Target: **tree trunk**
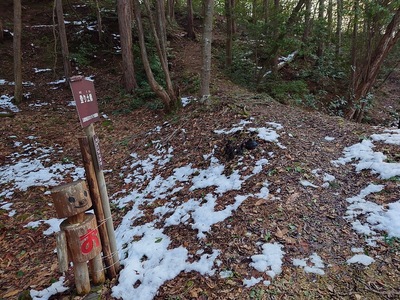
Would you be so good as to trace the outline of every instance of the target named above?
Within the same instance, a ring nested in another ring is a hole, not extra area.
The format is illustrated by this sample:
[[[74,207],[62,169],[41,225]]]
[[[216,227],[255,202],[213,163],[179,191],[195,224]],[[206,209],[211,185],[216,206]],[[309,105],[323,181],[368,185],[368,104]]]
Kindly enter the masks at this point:
[[[0,41],[1,43],[4,39],[3,26],[3,24],[1,18],[0,20]]]
[[[23,98],[22,83],[22,51],[21,46],[22,24],[22,15],[21,0],[14,0],[14,32],[13,41],[14,63],[14,79],[15,83],[14,92],[14,99],[17,104],[21,103]]]
[[[325,0],[319,0],[318,20],[319,28],[318,33],[318,37],[317,52],[316,54],[318,58],[322,58],[324,52],[325,34],[324,18],[325,4]]]
[[[134,0],[134,11],[138,33],[138,37],[139,41],[141,56],[144,68],[149,84],[152,89],[161,100],[163,102],[165,111],[170,113],[175,107],[173,102],[168,94],[164,89],[155,79],[152,71],[150,65],[147,53],[145,41],[144,36],[144,32],[141,17],[141,12],[139,0]]]
[[[333,23],[333,0],[329,0],[328,2],[327,15],[327,39],[328,43],[331,43],[332,35],[333,29],[332,31]]]
[[[342,28],[343,8],[343,0],[337,0],[337,20],[336,33],[335,52],[336,59],[338,59],[341,51],[342,37]]]
[[[303,44],[307,45],[309,37],[311,30],[311,0],[306,0],[305,3],[306,8],[305,13],[304,21],[305,23],[304,27],[303,38],[302,37]]]
[[[69,58],[69,54],[67,38],[63,11],[62,0],[56,0],[56,9],[57,17],[61,46],[61,50],[62,54],[64,71],[65,77],[68,83],[71,75],[71,66]]]
[[[119,26],[121,46],[122,60],[122,64],[124,84],[124,88],[128,93],[132,93],[137,87],[137,83],[135,78],[134,69],[134,61],[132,49],[132,31],[131,27],[132,21],[132,15],[131,0],[117,0],[118,22]]]
[[[202,41],[202,59],[201,82],[200,91],[201,97],[200,102],[205,103],[209,101],[210,95],[211,66],[211,61],[212,57],[211,53],[213,20],[214,8],[214,0],[205,0],[204,3],[205,4],[204,11],[204,21]]]
[[[170,75],[168,67],[167,52],[167,43],[165,27],[166,27],[165,12],[163,8],[164,4],[162,0],[157,0],[156,7],[157,17],[155,22],[149,2],[149,0],[142,0],[146,8],[150,21],[150,25],[153,35],[157,51],[164,74],[167,87],[167,92],[171,99],[171,101],[176,101],[176,97]]]
[[[100,43],[102,40],[102,30],[103,32],[102,24],[102,20],[100,8],[98,0],[95,0],[96,8],[97,24],[98,36]]]
[[[350,67],[351,65],[350,74],[350,86],[349,88],[350,92],[349,99],[353,99],[354,97],[354,89],[356,85],[355,80],[356,82],[357,63],[357,45],[358,33],[359,11],[359,0],[354,0],[354,7],[353,5],[354,15],[353,24],[352,43],[350,57]]]
[[[281,33],[279,29],[280,25],[279,23],[280,7],[280,0],[274,0],[273,14],[274,14],[272,27],[273,33],[273,39],[276,46],[274,49],[275,51],[271,53],[271,63],[272,73],[276,75],[278,71],[278,67],[279,53],[280,46],[278,46],[280,43],[281,39],[279,37]]]
[[[170,21],[175,21],[175,0],[167,0],[167,13],[169,21],[172,22]]]
[[[196,39],[196,35],[194,29],[194,22],[193,11],[193,7],[192,0],[187,0],[187,35],[190,39],[194,40]]]
[[[227,29],[226,36],[226,53],[225,51],[226,57],[226,67],[229,68],[231,67],[233,58],[232,50],[233,38],[232,25],[233,27],[232,20],[233,22],[232,1],[230,0],[225,0],[225,5],[226,25],[226,31]]]
[[[364,64],[363,65],[359,73],[360,75],[353,81],[355,82],[354,89],[354,98],[349,103],[348,111],[346,113],[346,118],[355,120],[359,122],[362,121],[365,107],[365,102],[361,102],[368,94],[375,82],[379,71],[385,59],[400,38],[400,8],[398,8],[391,21],[386,28],[385,33],[380,40],[373,53],[370,61],[370,65]]]
[[[254,25],[257,21],[257,0],[252,0],[252,10],[251,14],[253,15],[251,17],[251,21]]]
[[[267,24],[269,22],[270,10],[270,1],[268,0],[263,0],[263,18],[265,23]]]

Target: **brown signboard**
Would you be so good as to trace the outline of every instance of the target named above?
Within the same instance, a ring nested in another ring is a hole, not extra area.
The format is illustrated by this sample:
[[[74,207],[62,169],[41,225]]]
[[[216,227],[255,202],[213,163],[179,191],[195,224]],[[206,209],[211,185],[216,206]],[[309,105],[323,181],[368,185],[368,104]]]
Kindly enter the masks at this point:
[[[81,125],[83,128],[88,126],[96,121],[100,120],[99,116],[97,100],[94,87],[93,81],[88,80],[81,76],[75,76],[71,77],[70,84],[73,95],[76,105]]]

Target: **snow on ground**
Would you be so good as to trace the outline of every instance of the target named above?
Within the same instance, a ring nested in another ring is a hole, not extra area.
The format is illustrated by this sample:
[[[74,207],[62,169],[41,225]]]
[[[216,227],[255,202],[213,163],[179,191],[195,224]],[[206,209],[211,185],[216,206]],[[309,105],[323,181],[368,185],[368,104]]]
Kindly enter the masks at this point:
[[[303,259],[296,259],[298,258],[293,259],[293,265],[296,266],[303,268],[306,273],[312,273],[320,275],[324,275],[325,273],[324,268],[324,264],[322,260],[318,254],[317,253],[313,253],[310,257]]]
[[[169,176],[161,176],[160,170],[164,170],[174,155],[173,147],[165,148],[156,140],[151,143],[157,153],[141,157],[134,152],[121,170],[114,171],[130,188],[111,196],[113,203],[120,208],[129,208],[116,231],[117,245],[122,266],[118,284],[112,288],[112,296],[124,299],[152,299],[165,281],[172,279],[182,272],[196,271],[203,275],[214,275],[217,267],[222,263],[217,258],[222,254],[220,249],[205,250],[199,242],[195,255],[183,246],[172,247],[171,238],[163,232],[165,228],[184,224],[192,229],[195,237],[201,240],[212,234],[212,226],[228,218],[249,197],[267,198],[269,194],[268,181],[260,182],[260,190],[254,194],[242,194],[239,189],[251,178],[257,177],[274,157],[273,153],[265,153],[265,158],[253,162],[251,173],[245,168],[227,171],[224,164],[214,156],[214,148],[210,154],[204,155],[204,168],[198,168],[190,164],[174,169]],[[49,165],[50,156],[57,151],[62,151],[61,147],[45,147],[36,142],[34,137],[30,137],[31,143],[24,144],[15,138],[15,152],[8,158],[11,163],[0,167],[0,204],[2,209],[11,210],[14,189],[25,190],[31,186],[56,186],[68,174],[77,179],[83,177],[83,169],[70,163],[58,163]],[[371,183],[356,195],[347,199],[348,207],[344,218],[352,224],[355,233],[367,236],[367,243],[372,245],[386,232],[389,237],[400,237],[400,222],[397,216],[400,214],[400,201],[392,203],[385,207],[366,200],[367,195],[381,192],[384,186]],[[374,135],[358,144],[345,148],[342,157],[331,163],[339,168],[345,163],[353,163],[357,172],[368,168],[382,179],[400,175],[400,169],[397,163],[386,161],[385,155],[374,151],[374,142],[400,144],[400,131],[392,130],[384,133]],[[284,245],[267,243],[259,246],[261,253],[255,253],[249,266],[269,276],[272,280],[280,274],[285,254]],[[254,119],[240,121],[229,128],[215,130],[215,134],[230,134],[240,130],[256,133],[260,139],[275,143],[281,148],[287,148],[279,142],[280,132],[283,128],[279,123],[270,122],[261,127],[251,127]],[[316,252],[305,258],[291,258],[295,267],[303,268],[305,272],[324,275],[325,264]],[[63,278],[44,291],[31,290],[31,294],[34,299],[47,299],[53,294],[63,290]],[[232,190],[237,191],[230,204],[216,210],[216,204],[220,196]],[[374,258],[358,253],[345,262],[350,263],[360,263],[366,265],[373,263]],[[154,218],[147,223],[140,225],[136,223],[144,214],[144,207],[154,207]],[[51,227],[43,234],[51,234],[61,220],[41,220],[25,225],[33,227],[46,222]],[[184,189],[192,191],[200,191],[206,188],[207,192],[196,198],[185,199],[178,192]],[[269,285],[270,281],[252,277],[243,279],[244,287],[250,287],[262,281],[264,285]],[[317,176],[323,176],[324,185],[335,179],[334,175],[328,174],[319,168],[312,172]],[[159,133],[170,124],[157,127],[147,134]],[[313,183],[304,181],[299,183],[305,187],[318,187]],[[155,200],[168,199],[164,204],[155,206]],[[229,277],[229,271],[218,274]]]
[[[12,101],[13,97],[9,97],[8,95],[1,95],[0,98],[0,109],[4,109],[9,110],[13,112],[19,112],[19,108],[12,103]],[[1,113],[7,113],[5,112],[0,112]]]

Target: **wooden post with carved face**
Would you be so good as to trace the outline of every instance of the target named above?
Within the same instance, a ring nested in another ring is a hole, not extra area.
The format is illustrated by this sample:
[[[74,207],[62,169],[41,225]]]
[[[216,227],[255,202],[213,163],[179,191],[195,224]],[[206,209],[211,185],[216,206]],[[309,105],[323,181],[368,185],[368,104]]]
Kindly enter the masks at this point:
[[[52,191],[52,196],[57,214],[59,218],[67,218],[60,224],[61,233],[57,237],[57,249],[60,265],[60,270],[66,271],[65,262],[61,261],[60,257],[68,257],[68,261],[72,261],[74,270],[77,291],[80,295],[89,293],[91,289],[87,261],[89,264],[93,284],[99,284],[104,283],[105,279],[101,256],[101,252],[102,248],[95,216],[92,214],[85,213],[92,205],[87,184],[85,180],[82,180],[55,187]],[[66,241],[67,249],[65,246],[62,240]]]

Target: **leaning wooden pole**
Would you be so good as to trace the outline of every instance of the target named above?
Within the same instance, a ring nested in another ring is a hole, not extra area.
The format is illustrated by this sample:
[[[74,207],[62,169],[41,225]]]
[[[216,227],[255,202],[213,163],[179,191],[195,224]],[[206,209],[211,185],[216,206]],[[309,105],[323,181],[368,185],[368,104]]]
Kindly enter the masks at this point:
[[[64,19],[62,0],[56,0],[56,10],[58,23],[59,33],[61,43],[61,47],[65,77],[68,81],[71,75],[71,67],[69,59],[69,53],[68,46],[67,37]]]
[[[113,258],[112,256],[112,252],[108,235],[106,223],[106,218],[105,218],[98,185],[96,175],[95,169],[92,156],[90,153],[89,139],[86,137],[78,138],[79,142],[84,165],[86,175],[86,179],[88,183],[90,195],[92,200],[93,206],[97,220],[100,238],[101,238],[104,263],[105,263],[107,275],[110,280],[116,277],[116,271]]]
[[[115,234],[114,229],[109,202],[108,192],[107,191],[106,184],[103,172],[100,168],[101,163],[97,162],[94,163],[95,171],[95,175],[97,179],[98,185],[98,191],[99,189],[106,225],[107,231],[110,242],[110,247],[112,252],[112,256],[114,268],[118,271],[120,267],[118,252],[116,244]],[[87,136],[89,143],[90,153],[96,153],[96,147],[94,137],[95,137],[95,133],[93,124],[91,124],[83,129]],[[97,156],[93,158],[97,161]]]

